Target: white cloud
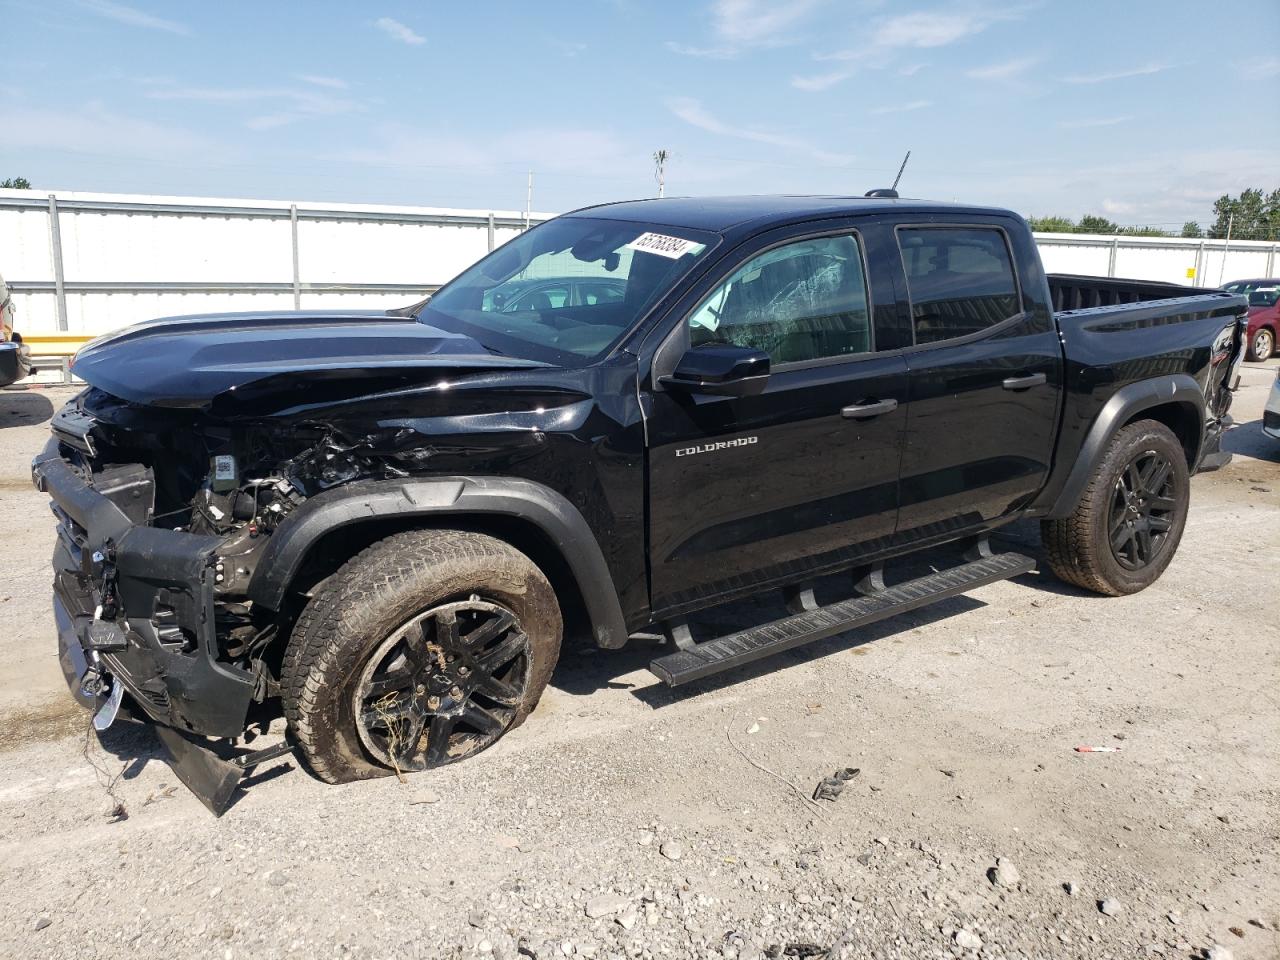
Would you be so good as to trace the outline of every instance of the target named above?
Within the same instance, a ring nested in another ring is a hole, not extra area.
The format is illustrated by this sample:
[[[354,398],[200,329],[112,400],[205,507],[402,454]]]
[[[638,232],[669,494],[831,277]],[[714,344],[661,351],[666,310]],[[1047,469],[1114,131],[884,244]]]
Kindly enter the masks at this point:
[[[1010,79],[1021,74],[1039,62],[1039,57],[1020,57],[969,70],[965,75],[973,79],[986,80],[1003,80]]]
[[[714,31],[724,42],[736,46],[752,46],[777,43],[780,34],[793,27],[818,5],[818,0],[716,0],[713,9]]]
[[[666,41],[666,49],[683,55],[714,59],[732,59],[747,49],[780,46],[795,42],[792,32],[823,0],[714,0],[711,10],[714,43],[705,45],[689,44],[676,41]]]
[[[899,15],[882,22],[874,34],[873,43],[878,46],[896,48],[935,48],[949,45],[984,30],[993,23],[1006,18],[1007,14],[990,11],[971,10],[954,12],[922,11]]]
[[[634,159],[634,154],[625,150],[612,135],[597,130],[521,128],[498,137],[482,136],[474,140],[430,129],[420,129],[399,123],[383,124],[376,128],[372,143],[345,149],[331,159],[338,161],[391,169],[404,169],[418,176],[423,170],[423,158],[429,156],[429,167],[435,169],[455,169],[469,173],[485,171],[490,184],[507,177],[519,183],[519,194],[523,203],[525,169],[534,168],[536,177],[541,174],[572,174],[576,176],[590,176],[603,169],[616,169]],[[538,145],[553,141],[563,148],[548,152],[538,150]]]
[[[245,126],[249,129],[257,131],[264,131],[282,127],[297,121],[299,117],[293,114],[282,113],[257,116],[251,118],[245,122]]]
[[[152,84],[146,95],[149,99],[161,101],[180,101],[215,104],[251,104],[271,111],[251,116],[244,121],[247,128],[256,131],[273,130],[311,117],[336,116],[363,110],[365,105],[358,100],[326,91],[343,82],[323,77],[298,77],[324,89],[257,87],[180,87]],[[325,83],[314,83],[319,80],[332,81]]]
[[[345,80],[338,78],[326,76],[310,74],[299,74],[295,78],[306,83],[331,89],[343,90],[348,89],[349,85]]]
[[[857,63],[874,68],[889,67],[904,51],[945,47],[980,33],[996,23],[1021,18],[1027,7],[998,8],[974,6],[931,11],[920,11],[881,18],[873,24],[866,40],[855,46],[835,51],[813,54],[814,60]],[[793,78],[793,85],[806,90],[822,90],[853,75],[854,69],[841,76],[835,73],[810,77]],[[910,76],[926,66],[920,62],[903,66],[898,73],[903,76]]]
[[[713,59],[731,59],[737,56],[738,51],[728,47],[702,47],[684,44],[674,41],[666,41],[665,46],[668,50],[681,55]]]
[[[888,105],[877,108],[870,112],[874,114],[879,115],[914,111],[927,108],[933,105],[933,102],[929,100],[917,100],[896,105]]]
[[[45,107],[37,109],[11,109],[6,112],[6,145],[11,148],[44,149],[72,154],[90,154],[109,153],[115,156],[142,158],[153,161],[157,158],[203,161],[222,159],[229,155],[226,142],[185,128],[119,114],[96,102],[71,110],[62,110]]]
[[[570,41],[556,38],[551,38],[547,41],[562,53],[565,57],[575,57],[589,48],[586,43]]]
[[[1089,118],[1074,120],[1060,120],[1057,125],[1066,129],[1081,129],[1112,126],[1121,124],[1131,120],[1130,116],[1113,116],[1111,117]]]
[[[792,76],[791,85],[797,89],[812,92],[825,90],[842,82],[852,76],[855,70],[849,69],[843,69],[820,74],[797,76]]]
[[[188,26],[179,22],[158,17],[135,8],[108,0],[80,0],[80,5],[87,10],[105,18],[128,25],[186,36],[191,35],[192,31]]]
[[[734,127],[716,118],[697,99],[686,97],[677,97],[667,100],[667,106],[678,118],[691,125],[708,132],[731,137],[782,146],[794,146],[796,141],[786,136],[751,129]]]
[[[1131,202],[1119,201],[1108,198],[1104,198],[1101,203],[1103,213],[1112,216],[1127,216],[1135,214],[1138,209],[1137,205]]]
[[[289,104],[291,109],[305,114],[320,115],[333,115],[352,112],[360,108],[361,104],[352,98],[332,95],[315,90],[265,87],[155,87],[145,95],[150,99],[162,101],[186,101],[212,103],[247,103],[276,100]]]
[[[1247,76],[1263,79],[1280,76],[1280,58],[1273,57],[1268,59],[1252,60],[1239,66],[1240,71]]]
[[[1153,63],[1141,66],[1113,71],[1107,71],[1089,74],[1079,74],[1061,78],[1063,82],[1074,84],[1094,84],[1123,79],[1160,73],[1170,68],[1169,64]]]
[[[384,16],[375,21],[375,25],[394,40],[410,45],[423,45],[427,40],[404,23],[389,17]]]
[[[837,164],[848,162],[848,157],[822,150],[803,140],[782,134],[751,128],[733,126],[714,116],[697,99],[686,97],[678,97],[667,100],[667,106],[678,118],[691,125],[707,132],[732,138],[771,145],[802,152],[822,163]]]

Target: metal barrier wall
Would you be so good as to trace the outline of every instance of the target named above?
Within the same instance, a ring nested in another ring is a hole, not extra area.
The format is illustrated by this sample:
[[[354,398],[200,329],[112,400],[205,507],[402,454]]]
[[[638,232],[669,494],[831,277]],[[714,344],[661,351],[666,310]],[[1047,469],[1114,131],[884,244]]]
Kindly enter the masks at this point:
[[[25,334],[67,333],[91,336],[152,317],[203,312],[273,309],[380,309],[416,301],[527,226],[520,212],[201,199],[0,190],[0,271],[12,291],[18,310],[18,329]],[[536,214],[528,222],[539,223],[550,214]]]
[[[222,311],[312,309],[383,309],[420,299],[498,245],[552,214],[469,210],[74,193],[0,190],[0,270],[15,297],[18,330],[33,341],[49,340],[53,358],[75,352],[67,344],[143,320],[161,316]],[[1238,278],[1276,275],[1278,245],[1271,243],[1117,236],[1039,234],[1035,237],[1049,272],[1125,277],[1208,286]]]
[[[1047,272],[1118,277],[1212,287],[1237,279],[1275,277],[1280,263],[1280,244],[1271,242],[1197,239],[1038,233],[1034,236]]]

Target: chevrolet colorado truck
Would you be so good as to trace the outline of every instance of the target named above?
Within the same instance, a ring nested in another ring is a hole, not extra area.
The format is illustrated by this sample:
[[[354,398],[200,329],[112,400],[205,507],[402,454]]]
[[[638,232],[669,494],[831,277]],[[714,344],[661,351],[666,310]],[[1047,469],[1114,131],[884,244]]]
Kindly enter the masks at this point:
[[[1034,569],[1031,557],[991,551],[988,533],[1019,518],[1039,518],[1049,567],[1071,585],[1113,596],[1143,590],[1171,563],[1188,516],[1190,475],[1225,462],[1219,445],[1245,345],[1246,299],[1229,293],[1123,280],[1045,275],[1027,223],[1006,210],[903,200],[883,190],[867,197],[662,199],[589,207],[533,227],[469,268],[407,315],[342,312],[214,315],[151,321],[94,340],[73,362],[87,388],[54,416],[51,441],[33,463],[34,484],[50,496],[57,523],[53,601],[65,678],[101,729],[120,713],[155,724],[179,776],[218,813],[247,767],[295,749],[315,776],[331,783],[437,767],[475,755],[526,719],[549,681],[568,627],[613,650],[640,632],[666,640],[650,669],[674,686]],[[771,589],[785,593],[787,616],[722,637],[695,636],[692,614]],[[905,582],[885,573],[886,561],[952,540],[965,548],[957,566]],[[246,730],[284,714],[285,742],[243,753]],[[813,584],[835,573],[845,592],[819,598]]]

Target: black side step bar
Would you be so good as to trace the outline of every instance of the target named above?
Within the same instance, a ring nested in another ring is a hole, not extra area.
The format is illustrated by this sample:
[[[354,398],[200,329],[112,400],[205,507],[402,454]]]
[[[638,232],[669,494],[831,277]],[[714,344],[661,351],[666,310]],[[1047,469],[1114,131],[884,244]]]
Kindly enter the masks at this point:
[[[781,652],[967,592],[978,587],[1033,571],[1037,565],[1032,558],[1016,553],[1003,553],[986,557],[875,592],[795,614],[760,626],[688,647],[653,660],[648,669],[668,686],[677,686]]]

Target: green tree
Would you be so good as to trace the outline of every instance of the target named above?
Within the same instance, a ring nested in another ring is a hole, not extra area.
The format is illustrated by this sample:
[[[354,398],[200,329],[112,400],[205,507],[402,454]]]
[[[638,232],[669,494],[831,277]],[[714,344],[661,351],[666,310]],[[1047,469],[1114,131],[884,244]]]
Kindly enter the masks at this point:
[[[1200,238],[1205,235],[1198,223],[1194,221],[1189,221],[1184,223],[1181,231],[1180,236],[1184,238]]]
[[[1027,219],[1032,230],[1038,232],[1048,232],[1067,233],[1074,232],[1076,228],[1074,221],[1067,217],[1053,216],[1046,216],[1040,217],[1032,216]]]
[[[1214,204],[1215,221],[1207,235],[1218,239],[1226,237],[1229,228],[1233,238],[1257,240],[1280,240],[1280,189],[1273,190],[1268,194],[1257,188],[1248,188],[1235,197],[1225,193]]]
[[[1146,237],[1167,237],[1171,235],[1169,232],[1156,227],[1148,226],[1123,226],[1118,228],[1118,233],[1122,235]]]
[[[17,177],[13,178],[7,178],[0,182],[0,188],[9,189],[32,189],[30,181],[23,177]]]
[[[1082,217],[1076,228],[1076,232],[1094,234],[1115,234],[1119,232],[1117,224],[1102,217],[1090,214]]]

